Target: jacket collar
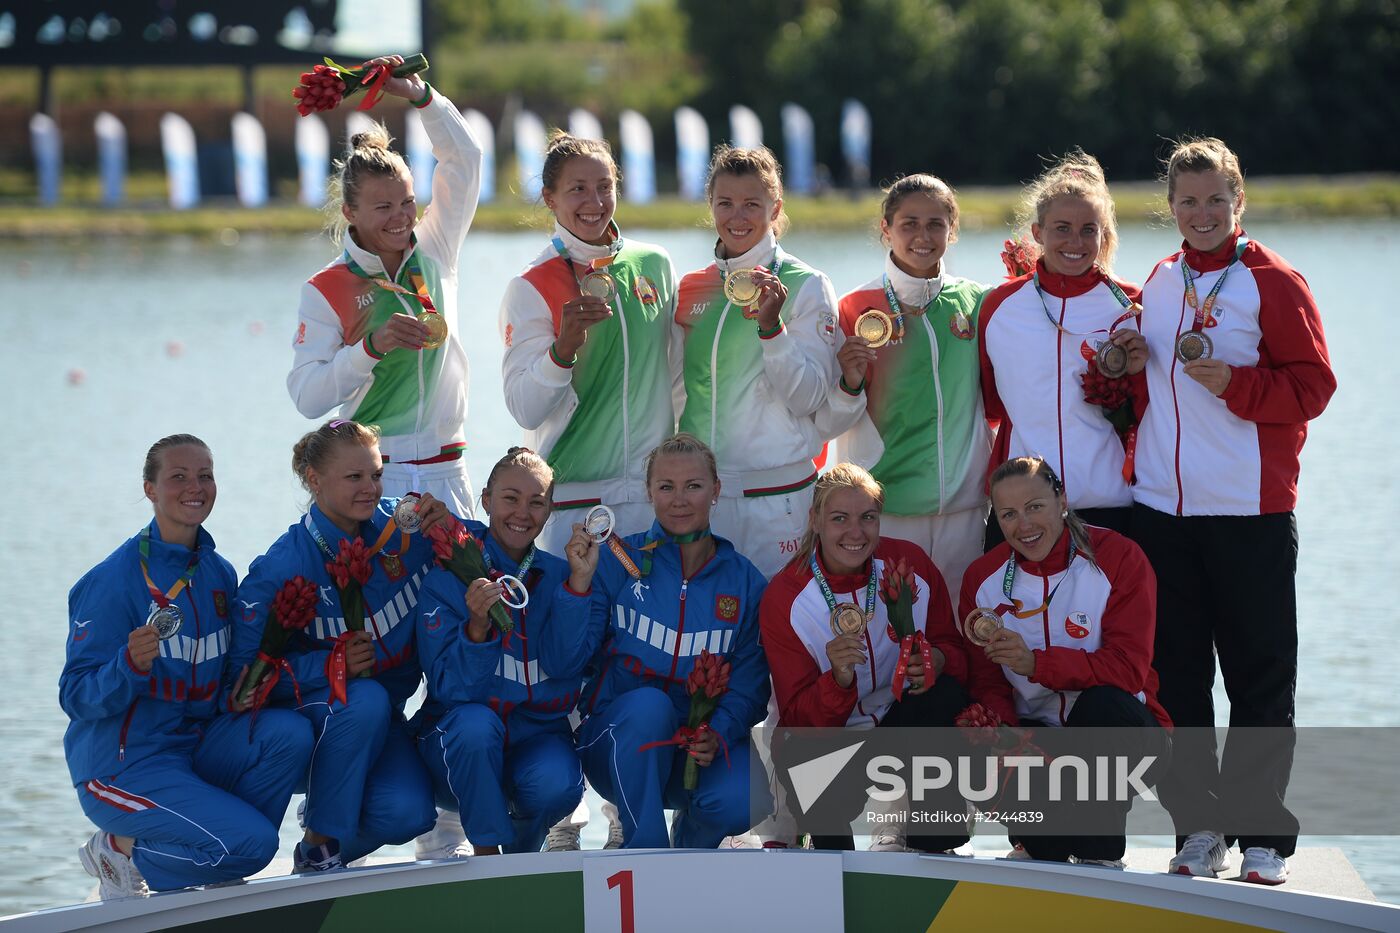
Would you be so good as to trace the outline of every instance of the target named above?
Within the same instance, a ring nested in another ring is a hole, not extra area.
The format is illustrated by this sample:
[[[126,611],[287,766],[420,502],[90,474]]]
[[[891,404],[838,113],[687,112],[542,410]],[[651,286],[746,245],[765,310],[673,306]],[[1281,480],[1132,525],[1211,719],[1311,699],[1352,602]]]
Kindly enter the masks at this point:
[[[1237,226],[1234,231],[1216,250],[1205,252],[1193,249],[1183,240],[1182,248],[1184,261],[1196,272],[1202,274],[1225,268],[1234,260],[1234,254],[1239,237],[1245,234],[1243,229]]]
[[[164,542],[157,522],[153,517],[148,526],[150,532],[151,544],[150,549],[153,560],[169,560],[181,563],[188,561],[191,549],[183,545]],[[203,554],[213,551],[215,547],[214,538],[201,526],[197,529],[195,550]]]
[[[817,560],[826,579],[833,592],[856,592],[864,589],[869,583],[871,563],[874,559],[873,553],[862,566],[859,572],[852,574],[834,574],[830,572],[822,556],[820,542],[816,547],[816,554]]]
[[[342,243],[345,251],[358,266],[370,275],[385,275],[395,281],[399,272],[417,247],[416,233],[411,234],[410,247],[403,255],[399,268],[388,270],[378,255],[359,246],[355,240],[352,231],[347,230]]]
[[[1027,560],[1014,550],[1017,566],[1027,572],[1040,577],[1047,577],[1065,570],[1068,565],[1072,538],[1067,524],[1045,558],[1040,561]]]
[[[1101,269],[1095,266],[1083,274],[1076,276],[1061,275],[1050,271],[1041,258],[1036,261],[1036,268],[1041,288],[1050,295],[1062,299],[1077,297],[1090,291],[1106,278]]]
[[[586,264],[594,260],[616,255],[622,248],[624,242],[616,223],[610,221],[608,229],[611,241],[604,245],[591,244],[582,240],[556,221],[554,234],[564,245],[571,259]]]
[[[931,278],[922,278],[910,275],[899,268],[895,262],[892,252],[887,252],[885,263],[885,271],[897,297],[907,310],[922,308],[931,303],[939,294],[944,284],[944,266],[941,261],[939,274]]]
[[[727,258],[722,256],[723,242],[717,239],[715,247],[716,264],[723,275],[733,270],[747,269],[762,266],[766,268],[770,266],[777,250],[777,239],[771,230],[756,245],[740,256]]]

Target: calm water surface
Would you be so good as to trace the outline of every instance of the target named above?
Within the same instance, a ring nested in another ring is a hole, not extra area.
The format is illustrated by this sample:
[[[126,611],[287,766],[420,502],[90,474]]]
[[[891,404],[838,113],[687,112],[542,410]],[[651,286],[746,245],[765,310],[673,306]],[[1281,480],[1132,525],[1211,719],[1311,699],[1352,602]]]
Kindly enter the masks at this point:
[[[144,451],[157,437],[186,430],[203,436],[214,452],[221,495],[207,527],[240,572],[295,520],[306,502],[289,469],[291,443],[311,426],[293,409],[285,389],[300,284],[333,254],[327,243],[312,238],[245,238],[231,246],[184,240],[6,244],[0,256],[0,341],[6,360],[0,382],[12,408],[14,432],[0,454],[12,509],[0,535],[0,728],[7,766],[0,773],[0,837],[7,841],[0,871],[0,914],[81,901],[93,885],[79,865],[75,849],[91,832],[68,779],[61,742],[66,720],[56,702],[56,683],[64,658],[67,590],[79,576],[150,519],[139,478]],[[1281,253],[1307,276],[1320,303],[1340,387],[1325,415],[1314,424],[1304,453],[1301,504],[1299,725],[1400,725],[1394,673],[1400,666],[1396,617],[1380,605],[1377,584],[1400,576],[1400,550],[1384,542],[1400,517],[1400,438],[1392,426],[1400,385],[1394,349],[1400,342],[1396,297],[1373,285],[1379,273],[1400,266],[1400,222],[1332,222],[1251,226],[1251,234]],[[522,436],[501,402],[497,308],[506,283],[546,242],[539,232],[470,235],[462,253],[461,305],[472,369],[467,458],[478,484],[497,457]],[[786,248],[829,274],[840,294],[879,272],[882,259],[873,234],[796,235],[785,240]],[[1303,845],[1340,845],[1378,896],[1400,903],[1400,854],[1392,837],[1313,837]],[[1179,240],[1164,226],[1125,229],[1117,271],[1138,282]],[[966,231],[949,258],[951,272],[983,281],[1000,281],[999,231]],[[681,273],[708,263],[712,237],[698,231],[628,232],[668,249]],[[605,833],[596,818],[585,833],[585,846],[600,847]],[[299,834],[291,817],[283,827],[284,853]],[[82,371],[82,384],[69,385],[69,371]]]

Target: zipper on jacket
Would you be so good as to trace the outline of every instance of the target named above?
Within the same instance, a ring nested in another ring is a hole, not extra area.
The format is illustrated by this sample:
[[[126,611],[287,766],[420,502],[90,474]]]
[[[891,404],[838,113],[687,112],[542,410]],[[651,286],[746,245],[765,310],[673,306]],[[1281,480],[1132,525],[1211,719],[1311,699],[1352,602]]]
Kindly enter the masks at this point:
[[[711,427],[709,445],[712,450],[718,448],[717,441],[717,407],[719,382],[717,373],[720,342],[727,316],[732,306],[731,302],[726,300],[725,307],[722,309],[712,345],[710,363],[710,380],[711,408],[710,415]]]
[[[118,758],[119,762],[124,760],[127,734],[139,700],[139,698],[131,703],[124,719],[122,727],[119,734],[119,749]]]
[[[937,423],[936,428],[937,439],[938,479],[939,498],[937,512],[942,514],[945,510],[946,498],[944,440],[944,403],[941,383],[940,366],[940,356],[936,334],[926,315],[920,315],[929,337],[932,356],[932,371],[935,394]]]
[[[627,320],[625,315],[621,298],[620,289],[614,297],[614,305],[618,316],[623,352],[623,380],[622,403],[623,429],[623,477],[629,473],[628,463],[632,462],[630,442],[630,349],[628,338]]]
[[[686,596],[688,584],[688,579],[683,577],[679,597],[679,617],[672,663],[668,677],[668,681],[674,682],[681,644],[681,640],[684,633],[685,619]]]
[[[1175,382],[1177,362],[1174,352],[1170,364],[1170,385],[1172,390],[1175,428],[1175,439],[1173,465],[1178,495],[1176,515],[1180,517],[1183,513],[1184,499],[1184,491],[1182,487],[1180,461],[1181,457],[1181,417]],[[1185,317],[1186,301],[1186,294],[1183,287],[1177,332],[1179,338]],[[1185,264],[1184,254],[1179,261]]]
[[[1065,458],[1064,446],[1063,411],[1063,348],[1064,332],[1063,328],[1067,307],[1067,299],[1063,299],[1057,334],[1057,348],[1056,357],[1057,369],[1056,392],[1057,412],[1057,435],[1059,451],[1059,474],[1067,504],[1069,496],[1066,482],[1069,471]],[[1047,638],[1048,636],[1048,620],[1047,622]]]

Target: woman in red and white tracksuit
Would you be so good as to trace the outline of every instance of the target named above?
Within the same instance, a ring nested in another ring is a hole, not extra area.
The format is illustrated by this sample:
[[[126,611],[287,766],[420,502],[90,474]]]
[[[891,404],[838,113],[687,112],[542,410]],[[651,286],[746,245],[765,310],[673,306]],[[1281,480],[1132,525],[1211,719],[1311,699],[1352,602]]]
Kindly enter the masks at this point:
[[[1165,757],[1165,735],[1157,726],[1170,727],[1171,721],[1156,700],[1156,676],[1151,665],[1157,582],[1143,552],[1128,538],[1102,527],[1086,526],[1068,507],[1063,485],[1045,459],[1024,457],[1003,463],[991,476],[992,518],[999,523],[1006,540],[971,564],[962,584],[957,618],[965,620],[980,609],[997,615],[1002,623],[982,652],[970,648],[969,688],[980,696],[1003,696],[1014,702],[1015,718],[1024,727],[1116,727],[1112,755]],[[1053,804],[1038,792],[1030,807],[1045,814],[1039,826],[1026,825],[1017,842],[1030,857],[1048,860],[1090,862],[1120,867],[1126,844],[1124,833],[1131,800]],[[1111,750],[1088,745],[1093,729],[1058,734],[1042,732],[1036,738],[1053,755],[1084,751],[1101,756]],[[1137,742],[1123,742],[1124,731],[1144,727]]]
[[[777,738],[783,727],[842,727],[858,729],[897,726],[949,726],[969,702],[966,682],[969,659],[954,625],[947,589],[933,561],[916,544],[879,535],[884,491],[868,472],[857,465],[843,462],[817,478],[808,526],[796,557],[770,581],[760,608],[760,627],[779,712]],[[926,669],[918,653],[910,657],[903,696],[896,700],[892,682],[902,647],[876,589],[883,574],[902,561],[915,575],[914,623],[930,644],[932,669]],[[826,823],[848,823],[857,815],[864,793],[824,793],[817,803],[833,798],[836,804],[798,816],[798,822],[826,830],[812,835],[815,848],[851,849],[851,835],[831,832]],[[941,853],[968,842],[965,822],[928,829],[907,841],[912,848]],[[935,795],[925,795],[922,805],[932,811],[967,812],[955,785]],[[860,632],[837,632],[836,616],[842,610],[864,612],[867,622]],[[781,779],[785,775],[783,747],[775,743],[774,756]],[[990,697],[1004,717],[1012,715],[1008,698]],[[798,800],[789,789],[789,805]]]
[[[1246,236],[1239,224],[1245,199],[1239,159],[1218,138],[1181,143],[1168,160],[1168,200],[1184,240],[1182,249],[1157,265],[1144,288],[1143,328],[1151,355],[1146,372],[1152,398],[1139,432],[1133,533],[1164,581],[1154,663],[1161,679],[1163,703],[1178,726],[1213,727],[1212,685],[1217,654],[1231,703],[1230,726],[1275,728],[1234,730],[1217,765],[1213,730],[1202,729],[1180,743],[1161,796],[1177,827],[1179,850],[1172,871],[1213,877],[1228,866],[1228,847],[1236,836],[1243,854],[1242,880],[1276,885],[1287,878],[1286,858],[1295,850],[1298,823],[1283,802],[1291,770],[1297,654],[1295,509],[1300,455],[1310,419],[1320,416],[1336,387],[1317,306],[1304,278],[1276,254]]]
[[[1081,379],[1105,339],[1121,345],[1129,352],[1128,379],[1141,372],[1146,358],[1133,310],[1140,293],[1136,286],[1112,277],[1108,271],[1118,240],[1113,202],[1098,161],[1077,150],[1043,173],[1025,192],[1023,211],[1039,255],[1031,272],[1011,279],[985,296],[978,319],[982,391],[987,420],[1001,423],[988,468],[992,470],[1010,457],[1043,456],[1064,481],[1068,503],[1092,523],[1125,532],[1132,502],[1124,444],[1099,405],[1085,402]],[[993,521],[987,525],[987,546],[1001,541],[999,525]]]

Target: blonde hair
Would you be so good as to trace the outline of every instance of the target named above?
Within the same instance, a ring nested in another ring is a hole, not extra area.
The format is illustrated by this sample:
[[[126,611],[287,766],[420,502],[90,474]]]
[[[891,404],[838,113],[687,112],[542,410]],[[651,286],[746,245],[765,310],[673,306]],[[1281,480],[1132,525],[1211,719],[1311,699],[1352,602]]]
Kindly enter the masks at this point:
[[[350,222],[344,215],[343,207],[356,208],[362,183],[369,177],[411,178],[411,173],[403,157],[390,148],[392,138],[383,122],[375,122],[369,131],[356,134],[351,138],[345,159],[333,162],[334,171],[328,186],[329,196],[325,208],[327,233],[337,246],[342,245]]]
[[[866,493],[872,497],[878,511],[883,512],[884,502],[884,490],[880,483],[865,469],[853,463],[845,462],[837,464],[826,472],[819,475],[815,483],[812,501],[809,511],[808,522],[789,566],[808,563],[818,545],[817,524],[831,496],[838,491],[851,489]]]
[[[705,197],[707,202],[712,202],[715,179],[721,175],[744,176],[752,175],[759,179],[769,199],[776,203],[784,197],[780,166],[775,156],[766,146],[751,148],[736,148],[724,143],[714,149],[705,185]],[[789,229],[789,220],[784,209],[780,209],[779,214],[772,226],[775,237],[781,238]]]
[[[595,158],[607,165],[610,169],[615,186],[620,179],[620,173],[609,144],[605,141],[576,137],[558,128],[549,134],[541,176],[541,190],[553,192],[565,164],[571,159],[577,157]]]
[[[649,488],[652,477],[654,465],[657,458],[663,455],[695,455],[700,456],[708,468],[713,480],[718,481],[717,463],[713,451],[695,435],[685,432],[679,432],[664,440],[645,457],[645,481]]]
[[[1239,206],[1239,214],[1243,214],[1244,174],[1238,157],[1221,139],[1214,137],[1184,137],[1176,141],[1173,151],[1165,161],[1168,204],[1172,203],[1177,177],[1183,173],[1219,172],[1224,176]]]
[[[161,467],[164,452],[169,449],[180,446],[195,446],[209,451],[208,445],[199,438],[191,434],[177,434],[164,437],[154,443],[148,450],[143,466],[142,476],[144,481],[154,483]]]
[[[1023,476],[1039,477],[1045,481],[1056,496],[1062,496],[1064,491],[1063,483],[1046,460],[1040,457],[1027,456],[1008,460],[996,468],[991,475],[988,487],[990,493],[1002,481],[1009,478]],[[1086,527],[1076,513],[1066,505],[1064,520],[1076,548],[1091,563],[1096,563],[1092,546]],[[996,520],[995,505],[991,517]]]
[[[880,212],[886,226],[892,226],[896,212],[904,199],[915,194],[926,194],[942,206],[949,215],[949,244],[956,242],[959,226],[960,211],[954,189],[939,177],[924,172],[899,178],[885,189]]]
[[[335,419],[304,435],[294,446],[292,456],[292,468],[306,490],[311,491],[308,475],[310,469],[323,470],[334,450],[339,444],[352,443],[365,447],[377,446],[381,434],[377,427],[364,425],[354,421]]]
[[[1055,200],[1064,197],[1078,197],[1098,205],[1102,218],[1102,244],[1095,264],[1105,273],[1110,273],[1119,240],[1114,202],[1107,184],[1102,167],[1096,158],[1076,148],[1057,161],[1026,187],[1016,214],[1017,229],[1040,255],[1040,248],[1029,235],[1032,224],[1043,225],[1047,211]]]
[[[484,488],[486,494],[492,493],[498,475],[502,470],[514,467],[522,469],[538,478],[546,487],[545,496],[552,506],[552,501],[554,486],[554,474],[552,469],[544,459],[531,449],[521,446],[512,446],[507,452],[491,469]]]

